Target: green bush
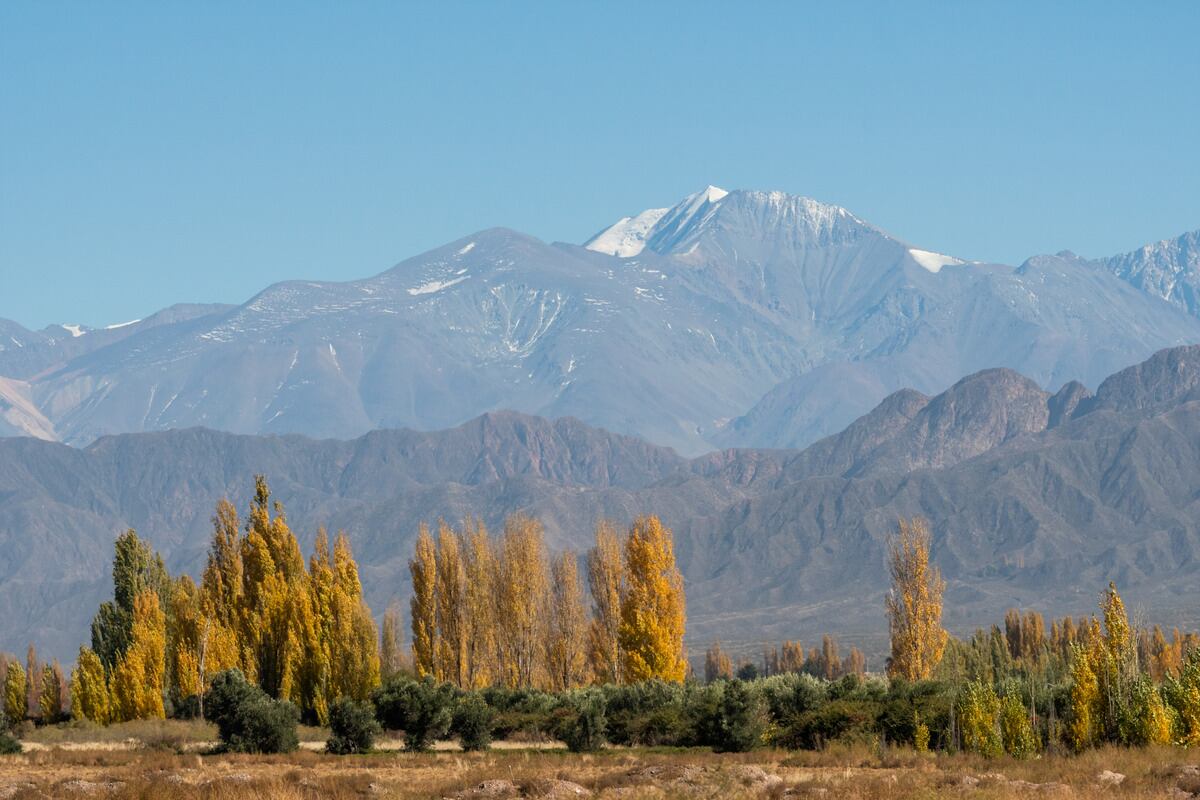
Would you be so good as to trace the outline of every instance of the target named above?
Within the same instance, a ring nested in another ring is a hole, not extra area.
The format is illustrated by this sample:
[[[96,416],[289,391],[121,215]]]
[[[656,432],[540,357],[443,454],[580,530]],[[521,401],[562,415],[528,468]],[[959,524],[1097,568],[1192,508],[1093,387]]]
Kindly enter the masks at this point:
[[[608,741],[618,745],[657,744],[676,744],[678,739],[688,739],[688,723],[684,713],[684,699],[687,689],[679,684],[654,680],[645,682],[620,686],[605,686],[600,689],[605,698]]]
[[[630,744],[642,746],[684,746],[694,739],[690,720],[685,714],[681,705],[673,704],[627,719],[626,732]]]
[[[478,693],[470,693],[460,700],[454,714],[451,731],[458,736],[463,751],[485,751],[489,749],[492,739],[492,729],[495,713]]]
[[[249,684],[238,669],[221,672],[214,680],[212,687],[206,695],[205,710],[206,717],[217,725],[219,738],[224,748],[231,751],[253,753],[283,753],[295,751],[299,746],[296,729],[299,719],[299,711],[292,703],[272,699],[256,686]]]
[[[870,740],[878,734],[877,721],[882,708],[879,702],[871,700],[843,700],[830,701],[812,710],[796,716],[785,724],[776,738],[777,743],[790,749],[819,749],[835,741],[853,742]]]
[[[600,749],[606,741],[606,712],[604,696],[595,690],[582,693],[570,703],[574,713],[564,726],[561,737],[571,752],[592,752]]]
[[[368,703],[355,701],[349,698],[340,698],[329,708],[329,722],[331,734],[326,743],[327,752],[335,754],[356,754],[367,753],[373,748],[375,740],[382,730],[374,715],[374,707]]]
[[[455,699],[455,689],[449,684],[438,684],[429,676],[419,681],[398,675],[388,681],[376,690],[372,697],[376,710],[376,716],[386,728],[405,731],[405,749],[416,752],[426,751],[432,748],[433,742],[446,735],[452,722]]]
[[[19,740],[6,731],[0,731],[0,755],[20,754],[23,750],[23,746]]]
[[[894,680],[883,703],[878,722],[879,731],[888,743],[916,744],[917,720],[925,726],[925,734],[932,737],[935,733],[939,737],[948,728],[950,719],[951,696],[949,688],[945,684],[935,681],[922,681],[911,683],[901,680]]]
[[[746,683],[740,680],[726,682],[722,695],[713,748],[718,752],[746,752],[761,744],[767,721],[763,701]]]

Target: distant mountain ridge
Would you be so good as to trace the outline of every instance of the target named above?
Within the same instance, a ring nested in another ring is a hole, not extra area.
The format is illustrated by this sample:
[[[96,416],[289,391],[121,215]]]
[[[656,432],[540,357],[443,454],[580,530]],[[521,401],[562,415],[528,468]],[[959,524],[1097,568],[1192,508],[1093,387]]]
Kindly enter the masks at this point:
[[[250,436],[195,429],[104,437],[83,450],[24,437],[0,440],[0,639],[0,649],[17,650],[31,639],[51,655],[69,658],[86,633],[91,612],[110,589],[106,569],[114,536],[131,525],[163,552],[172,570],[199,573],[208,543],[213,505],[225,495],[245,509],[256,473],[266,473],[305,549],[320,525],[347,530],[358,557],[367,598],[377,612],[408,594],[407,563],[419,522],[479,515],[494,529],[515,510],[543,519],[551,548],[585,550],[601,516],[625,523],[641,513],[658,512],[673,529],[689,596],[689,641],[695,650],[717,636],[750,652],[763,640],[837,632],[878,654],[884,638],[885,538],[899,516],[926,515],[934,528],[934,554],[948,581],[947,624],[958,633],[995,620],[1008,606],[1035,607],[1049,613],[1087,613],[1100,586],[1115,578],[1132,609],[1152,610],[1156,622],[1196,625],[1200,616],[1191,595],[1200,563],[1200,345],[1166,350],[1103,381],[1095,394],[1074,383],[1052,395],[1010,369],[984,369],[932,397],[908,389],[894,393],[845,430],[801,450],[730,449],[686,460],[671,450],[566,419],[552,421],[509,412],[489,414],[447,431],[384,430],[346,441],[297,436]]]
[[[1065,254],[1033,257],[1017,267],[976,263],[911,245],[834,205],[786,193],[708,188],[665,208],[653,208],[623,219],[581,245],[549,244],[511,230],[487,229],[410,259],[374,277],[348,282],[290,281],[268,287],[241,306],[175,306],[139,321],[92,331],[72,324],[34,332],[0,321],[0,435],[26,434],[82,446],[109,434],[202,426],[239,433],[299,433],[316,437],[351,438],[384,426],[438,431],[500,408],[549,417],[573,416],[590,425],[645,438],[690,456],[728,446],[801,447],[836,432],[901,387],[935,395],[966,374],[993,367],[1014,369],[1052,392],[1074,379],[1088,385],[1163,348],[1200,341],[1200,321],[1189,299],[1196,271],[1195,234],[1095,262]]]

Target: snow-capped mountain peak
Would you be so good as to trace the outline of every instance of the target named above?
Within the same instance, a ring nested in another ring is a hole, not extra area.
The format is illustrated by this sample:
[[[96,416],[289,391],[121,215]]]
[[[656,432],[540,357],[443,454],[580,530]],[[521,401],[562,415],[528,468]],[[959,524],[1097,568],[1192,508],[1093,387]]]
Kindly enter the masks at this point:
[[[647,209],[636,216],[622,218],[587,241],[584,246],[589,250],[619,257],[630,257],[638,255],[645,246],[647,234],[670,209],[666,208]]]
[[[639,254],[652,239],[660,243],[674,238],[684,231],[692,227],[697,220],[702,218],[727,196],[730,192],[709,184],[704,189],[689,195],[671,208],[648,209],[633,217],[625,217],[586,241],[584,247],[594,251],[621,257],[631,257]],[[658,245],[651,248],[663,252]]]

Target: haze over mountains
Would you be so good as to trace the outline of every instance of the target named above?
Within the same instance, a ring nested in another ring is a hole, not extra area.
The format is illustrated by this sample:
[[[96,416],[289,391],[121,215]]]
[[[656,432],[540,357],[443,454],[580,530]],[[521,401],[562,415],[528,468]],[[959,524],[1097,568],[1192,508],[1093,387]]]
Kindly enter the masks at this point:
[[[321,523],[348,530],[359,558],[368,599],[377,612],[408,593],[407,562],[419,521],[478,515],[495,528],[516,509],[541,516],[553,547],[587,548],[595,519],[657,512],[675,529],[678,559],[688,581],[690,642],[703,644],[717,635],[734,644],[836,631],[872,648],[882,642],[883,542],[898,516],[926,515],[935,529],[935,555],[949,581],[948,624],[957,631],[993,620],[1009,605],[1033,605],[1052,614],[1090,612],[1097,589],[1114,577],[1130,601],[1165,622],[1197,622],[1189,597],[1200,551],[1200,347],[1200,289],[1200,231],[1098,261],[1063,253],[1005,267],[936,253],[900,240],[838,207],[778,192],[726,191],[710,186],[668,208],[652,208],[608,225],[583,245],[549,244],[508,229],[483,230],[360,281],[276,283],[240,306],[181,304],[139,320],[94,330],[68,324],[34,332],[0,319],[0,614],[0,649],[17,650],[29,641],[66,660],[85,637],[89,615],[106,593],[112,539],[132,525],[164,553],[173,572],[201,569],[214,503],[226,495],[244,509],[256,473],[267,474],[305,548]]]
[[[1198,341],[1196,232],[1117,257],[1092,262],[1066,253],[1032,258],[1019,266],[981,264],[915,247],[835,206],[777,192],[730,191],[709,187],[669,207],[646,210],[604,229],[585,245],[551,244],[506,229],[482,231],[408,260],[373,278],[343,283],[297,281],[273,285],[240,306],[178,306],[133,323],[106,329],[52,327],[37,333],[0,321],[0,432],[86,445],[102,435],[201,426],[238,433],[292,433],[348,439],[378,428],[442,429],[501,408],[549,417],[567,416],[695,455],[723,446],[800,447],[839,430],[898,388],[938,393],[963,375],[992,366],[1016,369],[1051,391],[1074,379],[1089,385],[1161,348]]]
[[[202,570],[214,504],[226,495],[244,510],[257,472],[266,473],[305,549],[321,524],[348,531],[359,561],[368,601],[377,612],[409,595],[407,564],[419,521],[478,515],[496,529],[516,509],[540,516],[552,548],[587,548],[597,517],[627,521],[639,513],[658,512],[675,531],[677,555],[689,589],[689,643],[700,649],[715,636],[745,648],[769,638],[813,638],[832,630],[878,653],[886,638],[881,599],[886,586],[884,543],[898,516],[924,514],[933,524],[935,555],[948,580],[947,624],[958,633],[995,620],[1009,606],[1033,606],[1050,613],[1089,613],[1099,587],[1115,578],[1132,608],[1152,610],[1155,622],[1196,624],[1193,594],[1200,558],[1200,346],[1167,350],[1102,382],[1095,394],[1074,383],[1051,395],[1019,373],[997,368],[970,375],[932,399],[910,389],[895,393],[844,431],[802,450],[726,450],[688,460],[665,448],[563,419],[554,422],[509,412],[490,414],[444,432],[377,431],[351,441],[233,434],[197,429],[104,437],[83,450],[26,437],[0,441],[0,649],[17,650],[31,639],[50,654],[68,659],[86,635],[90,614],[110,590],[107,566],[115,533],[132,525],[164,553],[173,572]]]

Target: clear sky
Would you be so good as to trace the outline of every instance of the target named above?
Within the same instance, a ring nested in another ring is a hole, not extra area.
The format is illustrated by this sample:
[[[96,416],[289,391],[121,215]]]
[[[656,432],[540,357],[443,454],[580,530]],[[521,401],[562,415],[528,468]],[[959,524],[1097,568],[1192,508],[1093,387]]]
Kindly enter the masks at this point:
[[[484,227],[506,225],[546,239],[579,242],[620,216],[672,202],[702,187],[778,189],[840,204],[915,245],[968,258],[1018,263],[1030,254],[1068,249],[1098,257],[1200,227],[1200,2],[654,3],[144,2],[8,2],[0,3],[0,315],[37,328],[55,321],[99,325],[128,321],[178,301],[241,302],[273,281],[295,278],[348,279],[374,274],[409,256]]]

